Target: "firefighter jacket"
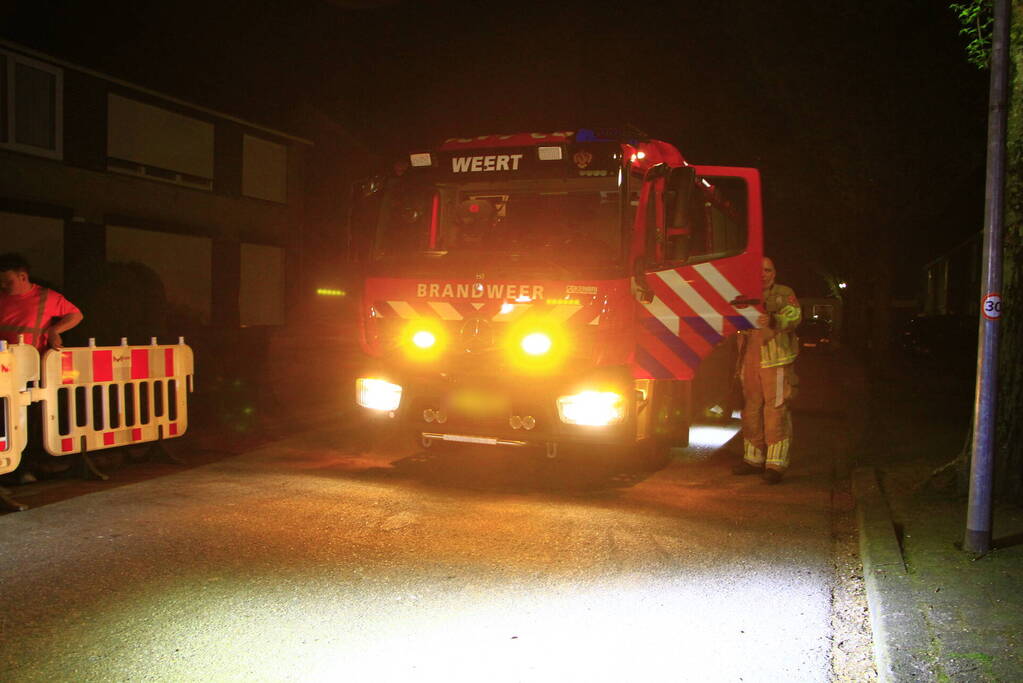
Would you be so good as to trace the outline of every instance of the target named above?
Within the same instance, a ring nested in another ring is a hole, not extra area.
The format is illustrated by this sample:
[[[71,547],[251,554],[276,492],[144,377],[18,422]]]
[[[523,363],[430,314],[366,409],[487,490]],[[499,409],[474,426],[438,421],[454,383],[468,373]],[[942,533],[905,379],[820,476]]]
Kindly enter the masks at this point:
[[[767,368],[788,365],[794,362],[798,354],[799,346],[795,331],[801,319],[801,307],[792,289],[784,285],[774,284],[763,293],[766,312],[770,317],[769,327],[744,331],[743,346],[752,351],[754,347],[759,347],[760,355],[760,367]]]

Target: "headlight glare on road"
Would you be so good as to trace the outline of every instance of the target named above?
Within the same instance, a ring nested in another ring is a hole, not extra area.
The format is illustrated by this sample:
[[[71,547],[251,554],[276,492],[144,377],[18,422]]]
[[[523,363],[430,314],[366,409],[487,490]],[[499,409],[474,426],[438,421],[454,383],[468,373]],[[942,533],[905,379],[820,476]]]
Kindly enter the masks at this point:
[[[626,404],[623,396],[616,392],[584,391],[580,393],[558,397],[557,402],[559,416],[562,422],[569,424],[592,426],[605,426],[622,422],[626,414]]]
[[[402,387],[382,379],[370,378],[357,378],[356,383],[357,403],[361,406],[374,410],[385,411],[395,411],[401,403]]]

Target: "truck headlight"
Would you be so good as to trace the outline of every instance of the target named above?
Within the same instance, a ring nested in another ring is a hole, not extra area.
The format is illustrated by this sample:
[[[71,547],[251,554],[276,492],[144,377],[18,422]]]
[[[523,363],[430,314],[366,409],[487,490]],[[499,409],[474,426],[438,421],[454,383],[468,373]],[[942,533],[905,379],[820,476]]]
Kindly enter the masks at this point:
[[[369,378],[357,378],[356,383],[356,400],[359,405],[370,409],[382,411],[395,411],[401,403],[402,387],[381,379]]]
[[[562,422],[569,424],[593,426],[605,426],[622,422],[626,414],[626,407],[625,398],[620,394],[613,392],[584,391],[576,394],[559,397],[557,401],[559,416]]]

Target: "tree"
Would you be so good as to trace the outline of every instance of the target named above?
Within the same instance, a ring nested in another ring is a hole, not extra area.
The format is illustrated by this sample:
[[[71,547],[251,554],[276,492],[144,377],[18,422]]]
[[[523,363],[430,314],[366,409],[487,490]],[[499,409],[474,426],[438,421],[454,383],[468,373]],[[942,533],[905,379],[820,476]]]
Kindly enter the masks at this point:
[[[1023,0],[1011,0],[1009,100],[1008,104],[1006,202],[1003,250],[1002,299],[1004,308],[1001,321],[999,358],[998,415],[996,426],[995,497],[1002,500],[1019,500],[1023,492],[1023,381],[1023,365],[1017,361],[1023,354]],[[968,37],[967,55],[969,60],[982,68],[987,68],[990,54],[992,21],[992,0],[971,0],[951,5],[963,24],[962,33]]]

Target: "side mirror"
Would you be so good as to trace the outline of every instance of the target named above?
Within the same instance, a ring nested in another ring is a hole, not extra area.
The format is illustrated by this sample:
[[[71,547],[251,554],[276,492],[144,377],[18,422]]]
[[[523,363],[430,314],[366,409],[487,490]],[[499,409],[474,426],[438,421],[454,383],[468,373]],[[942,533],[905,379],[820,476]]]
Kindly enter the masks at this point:
[[[652,303],[654,294],[646,277],[646,263],[644,258],[637,258],[634,262],[633,273],[636,289],[635,294],[638,300],[642,303]]]
[[[376,175],[372,177],[358,181],[353,186],[353,196],[367,198],[377,194],[383,190],[385,179],[380,175]]]
[[[353,183],[349,196],[348,225],[348,259],[353,262],[363,262],[367,260],[371,248],[380,206],[380,200],[384,186],[384,176],[376,176]]]
[[[668,177],[671,173],[672,169],[667,164],[662,162],[651,166],[646,172],[644,176],[644,180],[654,180],[663,177]]]

